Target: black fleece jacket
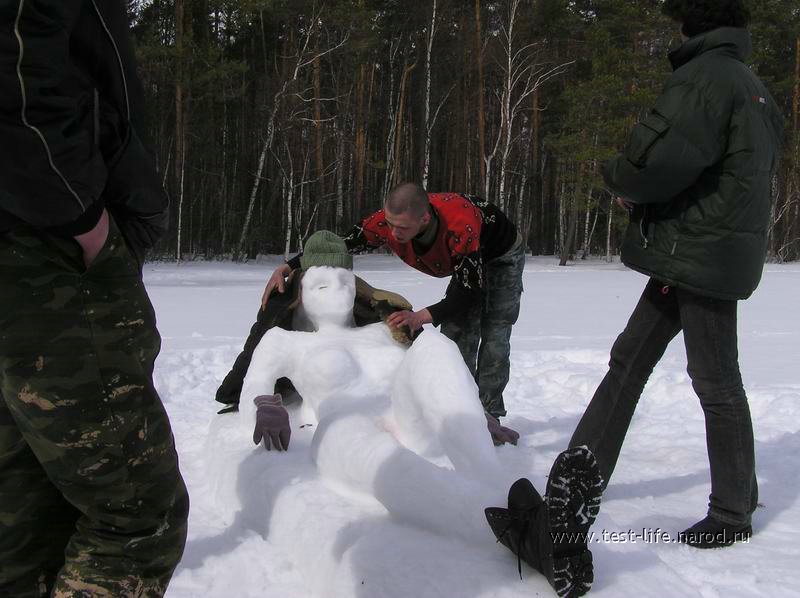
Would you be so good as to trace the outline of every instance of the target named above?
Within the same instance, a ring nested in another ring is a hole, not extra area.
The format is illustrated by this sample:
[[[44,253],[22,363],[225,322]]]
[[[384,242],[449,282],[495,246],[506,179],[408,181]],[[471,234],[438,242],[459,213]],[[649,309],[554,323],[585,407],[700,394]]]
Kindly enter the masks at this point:
[[[23,223],[66,235],[77,235],[92,229],[105,206],[112,214],[138,258],[166,229],[168,202],[144,139],[143,89],[138,78],[125,8],[120,0],[0,0],[0,165],[0,233]]]

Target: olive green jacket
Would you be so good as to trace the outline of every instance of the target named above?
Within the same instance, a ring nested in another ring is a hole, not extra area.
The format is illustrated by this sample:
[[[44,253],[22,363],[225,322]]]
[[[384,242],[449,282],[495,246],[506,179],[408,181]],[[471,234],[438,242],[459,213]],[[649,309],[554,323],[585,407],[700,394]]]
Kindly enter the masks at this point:
[[[720,28],[691,38],[669,55],[674,69],[652,111],[635,126],[624,153],[605,165],[603,175],[610,190],[635,205],[622,250],[622,261],[629,267],[664,282],[705,296],[732,300],[749,298],[760,280],[766,255],[771,209],[771,180],[779,159],[782,136],[782,116],[770,94],[744,61],[752,51],[748,30],[739,28]]]

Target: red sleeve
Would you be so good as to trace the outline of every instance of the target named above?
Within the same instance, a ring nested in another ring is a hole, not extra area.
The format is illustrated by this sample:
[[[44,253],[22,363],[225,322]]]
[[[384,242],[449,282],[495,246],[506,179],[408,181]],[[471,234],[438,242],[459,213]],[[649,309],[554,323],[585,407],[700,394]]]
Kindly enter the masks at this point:
[[[368,251],[383,246],[387,241],[388,229],[384,215],[384,210],[379,210],[364,219],[359,225],[355,225],[345,240],[349,253],[359,253],[362,251]]]

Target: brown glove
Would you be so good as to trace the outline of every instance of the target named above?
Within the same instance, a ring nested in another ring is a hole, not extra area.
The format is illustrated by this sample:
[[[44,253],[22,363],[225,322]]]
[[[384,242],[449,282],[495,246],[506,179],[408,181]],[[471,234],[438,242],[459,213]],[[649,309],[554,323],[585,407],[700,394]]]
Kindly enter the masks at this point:
[[[398,311],[407,310],[413,310],[411,303],[399,294],[384,290],[375,288],[356,275],[356,307],[360,304],[365,305],[385,323],[389,315]],[[410,346],[415,336],[406,326],[396,328],[389,327],[394,340],[406,346]]]
[[[495,446],[498,446],[507,443],[516,445],[519,438],[519,433],[512,429],[501,425],[498,419],[486,412],[487,426]]]
[[[257,407],[255,428],[253,435],[253,440],[256,445],[262,441],[266,450],[271,450],[271,445],[279,451],[288,449],[291,432],[288,413],[282,403],[282,398],[280,394],[262,395],[255,398],[254,403]]]

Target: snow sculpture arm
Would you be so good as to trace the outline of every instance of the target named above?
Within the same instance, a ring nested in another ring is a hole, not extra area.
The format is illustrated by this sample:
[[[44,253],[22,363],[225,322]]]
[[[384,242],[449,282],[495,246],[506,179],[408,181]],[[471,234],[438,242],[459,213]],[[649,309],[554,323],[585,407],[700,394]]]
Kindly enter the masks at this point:
[[[254,351],[251,362],[244,380],[241,394],[240,409],[249,430],[252,431],[256,421],[256,406],[253,402],[256,397],[263,395],[273,395],[276,381],[281,377],[289,376],[294,357],[292,346],[300,339],[296,337],[302,333],[288,331],[275,327],[266,332]]]

